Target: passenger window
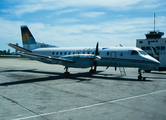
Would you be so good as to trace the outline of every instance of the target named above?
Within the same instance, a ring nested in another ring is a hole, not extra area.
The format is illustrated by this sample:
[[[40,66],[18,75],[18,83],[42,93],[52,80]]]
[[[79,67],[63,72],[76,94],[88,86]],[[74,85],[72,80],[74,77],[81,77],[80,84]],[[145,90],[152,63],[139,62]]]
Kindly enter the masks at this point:
[[[66,52],[64,52],[64,55],[66,55]]]
[[[109,52],[107,52],[107,55],[109,55]]]
[[[58,55],[58,52],[56,52],[56,55]]]
[[[138,52],[133,50],[131,53],[131,55],[137,55],[138,53]]]
[[[60,55],[62,55],[62,52],[60,52]]]
[[[54,55],[54,52],[51,54]]]

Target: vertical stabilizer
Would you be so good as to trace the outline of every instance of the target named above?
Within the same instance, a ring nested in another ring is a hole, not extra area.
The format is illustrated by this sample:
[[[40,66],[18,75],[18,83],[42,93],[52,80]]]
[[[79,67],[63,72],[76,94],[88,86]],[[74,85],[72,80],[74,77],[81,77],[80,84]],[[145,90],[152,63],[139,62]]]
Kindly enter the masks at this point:
[[[22,37],[23,47],[29,50],[32,50],[36,48],[36,42],[33,36],[27,26],[23,25],[25,26],[21,26],[21,31]]]
[[[37,48],[41,48],[54,47],[58,47],[54,45],[45,44],[45,43],[36,42],[35,39],[31,33],[29,29],[26,25],[22,25],[24,26],[21,26],[21,32],[22,38],[23,48],[30,50],[32,50]]]

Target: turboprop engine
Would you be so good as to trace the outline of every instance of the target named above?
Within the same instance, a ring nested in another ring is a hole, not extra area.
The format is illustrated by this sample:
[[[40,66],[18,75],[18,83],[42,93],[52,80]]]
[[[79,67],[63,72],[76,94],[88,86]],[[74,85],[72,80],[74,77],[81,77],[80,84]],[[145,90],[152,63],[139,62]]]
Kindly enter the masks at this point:
[[[74,62],[69,64],[68,62],[67,64],[64,62],[59,62],[59,64],[61,64],[65,66],[67,65],[69,67],[81,68],[85,68],[92,67],[94,64],[94,62],[100,60],[101,58],[102,57],[91,54],[77,54],[73,55],[67,55],[60,58],[62,59],[73,60]]]

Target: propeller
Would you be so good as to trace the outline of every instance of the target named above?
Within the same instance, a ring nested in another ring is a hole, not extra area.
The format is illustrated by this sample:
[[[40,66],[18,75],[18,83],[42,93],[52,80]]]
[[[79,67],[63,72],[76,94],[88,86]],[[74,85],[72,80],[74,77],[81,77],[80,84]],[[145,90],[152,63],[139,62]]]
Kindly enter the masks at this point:
[[[94,73],[96,73],[97,65],[97,61],[94,61]],[[96,47],[95,56],[99,55],[98,54],[98,43],[97,41]]]

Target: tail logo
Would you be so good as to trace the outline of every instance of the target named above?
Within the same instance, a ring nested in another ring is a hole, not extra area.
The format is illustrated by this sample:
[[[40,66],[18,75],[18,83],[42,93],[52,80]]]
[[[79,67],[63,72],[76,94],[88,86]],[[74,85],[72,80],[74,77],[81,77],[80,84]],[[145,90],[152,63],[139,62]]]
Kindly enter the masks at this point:
[[[23,42],[24,44],[28,44],[29,38],[29,37],[28,33],[24,33],[23,36]]]

